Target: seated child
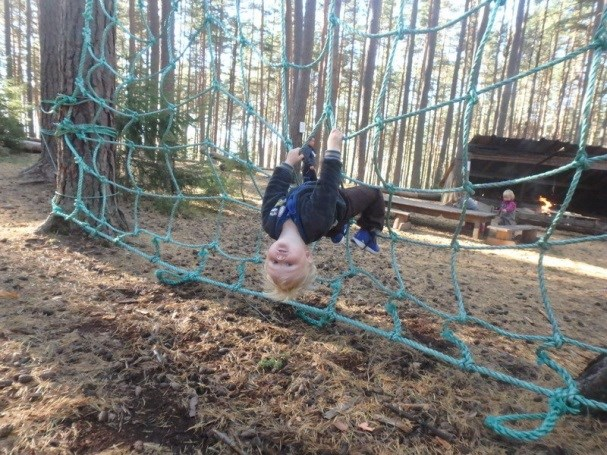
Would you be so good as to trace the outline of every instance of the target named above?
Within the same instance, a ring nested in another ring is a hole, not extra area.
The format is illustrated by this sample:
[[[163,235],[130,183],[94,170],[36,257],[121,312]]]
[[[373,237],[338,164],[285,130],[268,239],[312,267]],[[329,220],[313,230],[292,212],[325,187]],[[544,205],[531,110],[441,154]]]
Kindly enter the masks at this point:
[[[516,223],[515,214],[517,206],[515,200],[514,202],[515,197],[514,192],[508,189],[503,192],[503,199],[498,211],[499,218],[498,225],[515,225]]]
[[[275,241],[268,249],[264,266],[268,283],[268,293],[273,299],[284,300],[294,298],[298,292],[310,286],[315,280],[316,270],[308,245],[325,236],[331,238],[334,243],[342,243],[350,218],[360,214],[357,224],[361,227],[351,241],[364,250],[375,254],[379,252],[375,234],[383,229],[385,209],[382,193],[378,188],[360,187],[340,189],[341,177],[341,149],[343,134],[335,128],[329,135],[319,180],[308,182],[289,190],[293,177],[293,166],[303,159],[297,148],[288,152],[285,162],[276,167],[265,191],[261,211],[263,228]]]

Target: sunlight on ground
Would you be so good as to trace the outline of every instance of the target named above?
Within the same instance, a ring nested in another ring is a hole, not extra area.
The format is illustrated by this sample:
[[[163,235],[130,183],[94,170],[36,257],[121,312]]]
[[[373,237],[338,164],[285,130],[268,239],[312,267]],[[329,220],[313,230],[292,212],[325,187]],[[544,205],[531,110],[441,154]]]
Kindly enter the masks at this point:
[[[598,279],[607,280],[607,268],[601,267],[578,261],[562,258],[553,257],[548,254],[544,258],[543,263],[545,268],[552,268]],[[525,263],[537,265],[539,260],[539,253],[533,250],[515,249],[483,249],[475,251],[483,254],[496,256]],[[448,245],[450,239],[444,239],[438,243],[436,235],[426,234],[419,234],[407,233],[407,236],[413,239],[413,240],[441,245]],[[476,246],[479,244],[464,239],[460,239],[460,244],[468,246]]]
[[[548,268],[554,268],[563,271],[568,271],[580,275],[607,280],[607,269],[582,262],[561,258],[557,258],[546,255],[543,262],[544,266]],[[507,250],[481,250],[482,253],[494,255],[526,263],[537,264],[539,259],[539,255],[536,251],[522,250]]]

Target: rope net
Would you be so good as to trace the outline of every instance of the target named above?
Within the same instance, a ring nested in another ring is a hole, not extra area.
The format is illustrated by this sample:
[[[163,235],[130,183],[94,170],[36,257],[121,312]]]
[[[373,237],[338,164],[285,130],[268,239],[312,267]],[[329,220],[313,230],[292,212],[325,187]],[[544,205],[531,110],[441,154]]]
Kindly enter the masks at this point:
[[[54,201],[53,213],[80,225],[85,231],[108,240],[156,264],[158,279],[172,285],[196,281],[249,296],[264,297],[259,278],[268,239],[260,227],[260,201],[271,170],[294,142],[289,135],[289,70],[310,69],[315,82],[323,81],[324,101],[311,132],[334,126],[345,114],[333,102],[333,77],[337,56],[352,52],[347,43],[366,41],[388,45],[387,58],[378,65],[381,77],[368,122],[346,136],[344,150],[344,184],[377,185],[391,197],[387,203],[387,221],[391,216],[393,194],[404,192],[429,194],[450,192],[464,195],[465,199],[491,188],[503,188],[567,172],[574,173],[566,195],[551,224],[533,244],[496,247],[468,241],[461,234],[465,224],[466,203],[447,242],[410,235],[387,227],[380,238],[386,265],[381,275],[370,270],[367,259],[347,245],[339,261],[324,260],[324,241],[313,245],[320,266],[315,301],[287,301],[308,322],[320,326],[337,321],[405,345],[452,366],[528,390],[546,399],[546,412],[487,417],[486,424],[498,433],[524,442],[541,438],[552,430],[561,416],[589,408],[607,411],[607,404],[583,397],[568,369],[553,354],[565,347],[594,354],[607,354],[607,348],[569,337],[562,329],[550,297],[544,260],[552,248],[573,243],[606,241],[606,234],[553,239],[555,230],[574,194],[582,173],[592,164],[607,160],[605,155],[589,157],[586,148],[590,122],[605,122],[590,115],[596,92],[606,85],[599,77],[607,48],[605,12],[592,40],[551,61],[489,85],[482,85],[480,74],[494,64],[486,59],[486,50],[499,31],[496,22],[506,14],[505,2],[486,1],[433,28],[408,28],[410,6],[407,1],[396,2],[393,29],[371,34],[339,17],[334,0],[326,5],[328,31],[309,62],[288,61],[285,42],[284,3],[269,17],[237,1],[219,9],[206,2],[171,2],[172,9],[160,27],[164,56],[151,72],[142,70],[159,42],[151,30],[144,1],[137,2],[135,14],[141,26],[133,28],[119,11],[126,2],[117,2],[114,12],[106,9],[108,2],[85,1],[84,47],[74,93],[53,100],[53,110],[67,112],[54,131],[44,132],[61,138],[78,164],[79,179],[71,209]],[[576,156],[568,163],[547,172],[509,180],[471,183],[467,166],[472,122],[484,95],[515,85],[519,80],[579,57],[587,56],[590,76],[580,106]],[[387,98],[403,63],[403,51],[409,37],[443,33],[447,41],[457,37],[462,22],[474,18],[480,22],[484,13],[487,23],[475,46],[473,59],[459,95],[404,114],[389,113]],[[447,189],[411,187],[386,179],[387,163],[381,156],[380,137],[390,128],[451,106],[462,109],[458,138],[461,148],[461,185]],[[510,329],[476,316],[469,302],[460,267],[462,257],[497,249],[531,255],[539,295],[533,310],[545,314],[547,331],[527,333]],[[475,343],[464,333],[506,338],[535,347],[535,361],[555,374],[560,384],[547,386],[477,361]],[[440,321],[440,334],[451,349],[438,349],[411,336],[406,316],[413,310]],[[344,296],[355,296],[359,287],[372,288],[376,299],[363,305],[384,307],[384,317],[378,324],[339,307]],[[116,150],[117,179],[113,181],[80,155],[77,141],[87,143],[95,155],[109,144]],[[115,34],[118,52],[129,43],[128,58],[106,59],[105,47],[91,41],[91,26],[99,13],[108,19],[103,36]],[[451,280],[451,293],[443,299],[430,300],[417,291],[416,280],[435,271],[445,280]],[[116,125],[82,124],[73,115],[75,106],[84,102],[94,103],[97,113],[113,112]],[[354,178],[354,141],[370,134],[365,178]],[[94,82],[95,73],[109,70],[117,80],[113,99],[98,96]],[[118,195],[130,221],[128,229],[113,223],[104,202]],[[428,255],[428,271],[414,271],[407,268],[407,255]],[[280,103],[280,117],[267,118],[269,111],[256,109],[260,94],[269,103]],[[92,178],[104,183],[105,190],[96,196],[87,195],[84,184]],[[251,73],[262,68],[275,92],[270,96]],[[225,225],[244,222],[240,239],[223,235]],[[218,127],[225,112],[219,109],[230,109],[233,123]],[[90,197],[102,198],[100,211],[90,210]],[[531,429],[516,429],[517,422],[537,421]],[[165,224],[159,225],[150,214],[164,213]],[[267,35],[261,44],[259,22]],[[280,46],[281,52],[268,53],[270,46]]]

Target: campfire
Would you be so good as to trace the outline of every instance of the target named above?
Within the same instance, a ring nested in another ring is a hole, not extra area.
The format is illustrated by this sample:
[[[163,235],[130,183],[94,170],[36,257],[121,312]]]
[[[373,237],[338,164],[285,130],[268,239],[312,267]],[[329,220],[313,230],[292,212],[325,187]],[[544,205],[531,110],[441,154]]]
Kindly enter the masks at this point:
[[[558,222],[558,228],[560,229],[592,235],[607,233],[607,220],[595,217],[569,211],[563,211]],[[517,222],[524,224],[529,224],[541,226],[547,226],[552,223],[557,212],[562,206],[560,203],[554,202],[543,196],[537,197],[537,204],[528,208],[521,207],[517,212]]]
[[[548,199],[540,195],[539,200],[539,201],[542,205],[540,208],[541,213],[550,215],[553,211],[552,208],[554,204],[548,200]]]

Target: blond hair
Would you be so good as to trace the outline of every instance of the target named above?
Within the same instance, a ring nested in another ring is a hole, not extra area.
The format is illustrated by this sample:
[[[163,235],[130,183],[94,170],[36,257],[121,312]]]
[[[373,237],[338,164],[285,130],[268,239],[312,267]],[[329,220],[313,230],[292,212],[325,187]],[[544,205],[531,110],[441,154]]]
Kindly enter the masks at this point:
[[[293,278],[278,278],[275,280],[271,277],[267,270],[267,260],[264,263],[264,273],[266,294],[271,298],[275,300],[284,301],[293,299],[302,291],[312,286],[317,276],[317,268],[313,262],[307,262],[307,265],[301,275]]]
[[[513,200],[515,199],[515,196],[513,191],[509,189],[508,189],[503,192],[503,197],[504,199]]]

